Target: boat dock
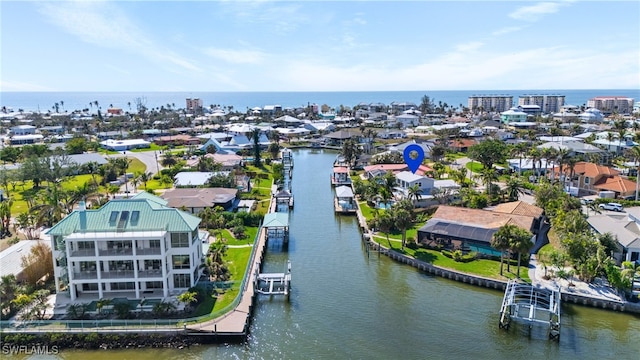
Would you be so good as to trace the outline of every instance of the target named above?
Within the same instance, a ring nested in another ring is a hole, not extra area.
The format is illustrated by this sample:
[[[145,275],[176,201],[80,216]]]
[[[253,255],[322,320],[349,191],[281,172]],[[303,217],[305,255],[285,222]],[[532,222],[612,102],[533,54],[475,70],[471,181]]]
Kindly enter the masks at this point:
[[[507,284],[501,307],[500,313],[499,328],[508,330],[513,321],[522,322],[528,324],[530,330],[534,324],[548,325],[548,337],[552,340],[558,340],[560,335],[560,310],[561,294],[558,289],[552,290],[536,287],[527,283],[522,283],[516,280],[510,280]]]

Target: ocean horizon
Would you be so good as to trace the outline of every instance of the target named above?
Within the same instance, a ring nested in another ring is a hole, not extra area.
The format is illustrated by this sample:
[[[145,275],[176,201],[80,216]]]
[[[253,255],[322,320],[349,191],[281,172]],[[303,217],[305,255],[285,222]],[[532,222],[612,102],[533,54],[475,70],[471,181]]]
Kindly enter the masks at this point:
[[[97,111],[93,102],[97,101],[102,111],[112,106],[127,111],[135,111],[137,98],[143,99],[148,109],[169,105],[176,108],[185,108],[187,98],[197,98],[202,99],[203,106],[218,105],[224,107],[232,106],[233,110],[243,112],[250,108],[271,105],[279,105],[285,108],[305,107],[309,104],[327,105],[337,109],[341,106],[352,107],[361,103],[378,103],[389,104],[393,102],[412,102],[419,105],[423,96],[428,96],[436,104],[441,102],[453,107],[467,106],[468,97],[480,95],[503,95],[512,96],[514,105],[517,105],[519,95],[565,95],[565,105],[583,106],[591,98],[598,96],[618,96],[631,97],[636,101],[640,100],[640,89],[562,89],[540,90],[531,90],[435,90],[413,91],[352,91],[342,92],[338,91],[270,92],[170,92],[137,91],[117,92],[0,92],[0,106],[18,110],[41,112],[54,111],[55,103],[59,104],[61,112],[86,109]]]

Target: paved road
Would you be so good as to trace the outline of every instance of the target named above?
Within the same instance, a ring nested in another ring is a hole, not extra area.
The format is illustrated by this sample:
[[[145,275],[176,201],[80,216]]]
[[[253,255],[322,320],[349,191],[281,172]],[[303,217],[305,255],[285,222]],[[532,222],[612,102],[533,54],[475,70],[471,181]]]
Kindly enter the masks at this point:
[[[160,155],[157,151],[134,152],[125,151],[118,154],[108,155],[111,157],[121,157],[125,156],[129,158],[135,158],[141,161],[146,167],[145,171],[153,176],[164,168],[159,164]],[[129,182],[122,185],[121,188],[121,192],[125,193],[127,191],[134,192],[134,186]]]

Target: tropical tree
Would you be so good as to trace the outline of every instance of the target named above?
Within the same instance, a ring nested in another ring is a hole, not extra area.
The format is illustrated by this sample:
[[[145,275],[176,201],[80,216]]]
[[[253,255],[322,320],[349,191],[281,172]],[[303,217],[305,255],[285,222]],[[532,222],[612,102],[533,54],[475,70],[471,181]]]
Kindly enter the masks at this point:
[[[395,227],[401,231],[402,235],[402,243],[401,248],[404,249],[406,242],[406,230],[413,225],[412,215],[409,211],[405,209],[400,208],[393,210],[392,215],[394,222]]]
[[[5,313],[8,314],[12,314],[16,311],[16,307],[13,301],[17,296],[19,291],[19,288],[17,280],[14,274],[11,274],[0,277],[0,318],[4,318]]]
[[[140,180],[144,185],[146,191],[147,189],[147,182],[151,180],[153,175],[152,174],[151,172],[144,172],[140,174]]]
[[[253,140],[253,165],[259,168],[262,166],[261,160],[260,145],[260,129],[256,128],[255,127],[251,133],[250,132],[251,137]]]
[[[517,226],[511,224],[507,224],[499,228],[493,235],[490,243],[492,247],[501,252],[500,261],[500,275],[503,276],[503,263],[504,255],[505,251],[510,250],[511,240]]]
[[[229,280],[230,272],[224,259],[225,254],[226,256],[227,245],[222,241],[217,241],[210,244],[209,249],[205,263],[207,269],[208,269],[210,277],[212,281],[224,281]]]
[[[342,148],[341,154],[345,161],[351,167],[355,162],[357,158],[359,151],[356,142],[352,139],[348,139],[344,141]]]
[[[185,304],[185,309],[190,308],[193,303],[197,302],[198,298],[197,299],[198,293],[195,291],[186,291],[178,296],[177,299],[180,302]]]
[[[519,178],[511,177],[507,180],[506,184],[506,188],[505,190],[508,197],[509,201],[514,201],[518,200],[519,196],[524,193],[522,182]]]
[[[521,257],[522,253],[527,252],[532,248],[534,244],[531,239],[533,235],[528,231],[520,227],[516,227],[511,234],[511,237],[509,241],[509,248],[511,252],[517,252],[518,256],[517,277],[520,278],[520,273]]]
[[[112,304],[112,299],[104,298],[100,298],[96,303],[96,310],[99,316],[100,315],[102,314],[102,310],[103,308]]]
[[[384,233],[385,233],[387,241],[389,245],[389,248],[391,248],[391,244],[389,238],[389,234],[394,225],[394,220],[389,211],[384,211],[376,217],[375,223],[377,227]]]
[[[503,141],[492,139],[488,139],[470,147],[467,155],[472,159],[481,163],[485,169],[491,169],[495,163],[504,163],[506,156],[506,146]]]
[[[412,203],[419,201],[422,197],[423,190],[422,190],[418,184],[413,184],[407,188],[407,198],[412,201]]]

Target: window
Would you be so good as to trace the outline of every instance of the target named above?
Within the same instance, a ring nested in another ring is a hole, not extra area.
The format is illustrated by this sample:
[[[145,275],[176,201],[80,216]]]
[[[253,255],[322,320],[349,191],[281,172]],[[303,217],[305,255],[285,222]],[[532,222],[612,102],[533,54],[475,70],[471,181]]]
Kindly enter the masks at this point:
[[[108,262],[109,270],[112,271],[133,271],[133,263],[132,259],[127,261],[110,261]]]
[[[190,256],[188,255],[173,255],[172,258],[173,265],[173,269],[189,269],[190,267]]]
[[[133,226],[137,225],[139,218],[140,212],[138,211],[133,211],[131,215],[131,217],[130,221]]]
[[[109,222],[109,223],[111,226],[115,225],[117,219],[119,214],[120,213],[116,211],[112,211],[110,215]]]
[[[197,228],[193,230],[191,234],[192,238],[192,243],[195,243],[196,239],[197,241],[198,235],[198,230]]]
[[[161,268],[161,260],[144,260],[144,270],[160,270]]]
[[[174,282],[174,288],[187,288],[191,287],[190,275],[188,274],[174,274],[173,278]]]
[[[96,283],[85,283],[83,284],[82,285],[82,290],[85,291],[98,291],[98,284]]]
[[[119,283],[110,283],[110,288],[112,291],[117,290],[135,290],[135,283],[133,282],[123,282]]]
[[[171,233],[171,247],[174,248],[189,247],[189,244],[188,233]]]
[[[161,281],[148,281],[150,282],[145,282],[146,289],[162,289],[163,287],[163,282]]]
[[[587,186],[590,182],[590,178],[589,177],[586,177],[584,178],[584,182]]]

